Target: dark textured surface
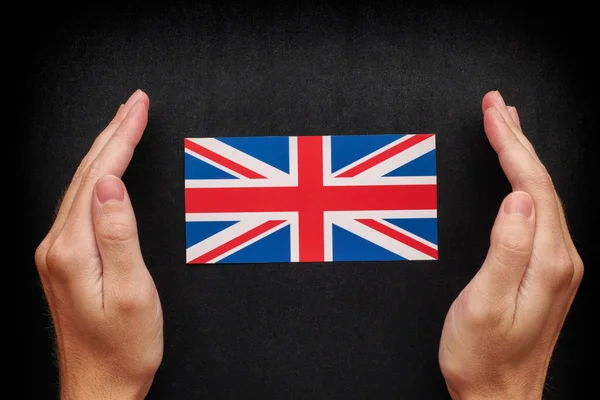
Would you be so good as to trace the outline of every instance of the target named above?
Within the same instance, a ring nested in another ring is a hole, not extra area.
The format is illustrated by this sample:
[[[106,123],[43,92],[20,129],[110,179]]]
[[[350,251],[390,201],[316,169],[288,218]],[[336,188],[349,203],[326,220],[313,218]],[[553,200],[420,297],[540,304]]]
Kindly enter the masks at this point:
[[[589,43],[584,16],[570,15],[561,9],[543,8],[541,14],[504,4],[480,6],[380,6],[370,2],[359,6],[308,5],[247,7],[218,2],[203,5],[59,6],[60,19],[47,19],[47,9],[28,15],[32,37],[21,49],[24,103],[22,162],[24,169],[27,234],[20,264],[25,309],[22,325],[32,357],[23,373],[25,398],[52,398],[58,392],[47,319],[32,255],[50,225],[56,201],[94,138],[129,94],[139,87],[148,92],[152,103],[147,131],[124,178],[137,212],[143,254],[161,295],[165,319],[165,355],[149,399],[282,399],[300,398],[389,399],[448,399],[437,361],[438,341],[447,308],[478,268],[487,250],[489,231],[498,206],[509,189],[482,129],[480,101],[487,90],[500,89],[509,103],[517,106],[526,131],[552,176],[566,207],[575,240],[589,269],[598,265],[585,229],[594,201],[587,186],[591,183],[591,135],[598,125],[591,120],[592,67],[574,46]],[[440,262],[294,264],[193,267],[185,266],[183,182],[183,137],[213,136],[397,133],[437,132]],[[572,399],[586,386],[583,364],[589,360],[587,315],[593,302],[589,272],[567,322],[551,367],[546,399]]]

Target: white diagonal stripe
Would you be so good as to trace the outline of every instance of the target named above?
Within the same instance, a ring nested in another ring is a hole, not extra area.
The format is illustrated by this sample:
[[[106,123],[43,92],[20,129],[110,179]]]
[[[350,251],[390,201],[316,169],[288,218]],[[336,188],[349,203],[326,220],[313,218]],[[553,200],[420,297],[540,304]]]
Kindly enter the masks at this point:
[[[335,218],[333,222],[334,224],[355,234],[364,239],[368,240],[377,245],[383,248],[408,260],[434,260],[434,258],[390,237],[379,232],[353,219],[345,218]]]
[[[187,258],[186,256],[187,262],[190,262],[202,255],[213,249],[254,228],[265,221],[261,221],[243,220],[245,221],[240,221],[229,227],[188,248],[186,252]]]
[[[423,244],[436,250],[438,249],[437,245],[425,239],[410,232],[382,219],[373,219],[376,221],[383,225],[384,225],[413,239]]]
[[[289,224],[289,220],[276,226],[249,240],[232,249],[209,261],[208,263],[215,263],[240,250],[258,241],[274,232],[283,228]],[[266,220],[262,223],[267,222]]]
[[[204,254],[228,242],[270,220],[266,218],[246,218],[206,239],[190,247],[186,251],[186,261],[190,262]],[[289,221],[286,221],[248,241],[243,243],[218,257],[208,262],[213,263],[240,249],[249,245],[266,236],[274,231],[279,229],[289,224]],[[227,219],[220,219],[224,221]]]
[[[264,162],[222,142],[215,138],[190,138],[190,140],[232,161],[269,179],[278,180],[284,180],[289,179],[289,175],[286,173]]]
[[[430,136],[430,137],[406,149],[357,175],[356,178],[369,179],[377,177],[381,177],[425,154],[435,149],[435,136]]]
[[[399,139],[369,154],[350,164],[345,167],[338,170],[334,172],[334,176],[337,176],[373,157],[388,150],[389,149],[409,139],[416,135],[412,134],[407,134]]]
[[[207,163],[232,175],[238,178],[245,178],[244,176],[228,168],[209,159],[199,154],[194,151],[187,148],[185,148],[185,153],[186,153]],[[231,181],[235,181],[235,179],[230,179]]]

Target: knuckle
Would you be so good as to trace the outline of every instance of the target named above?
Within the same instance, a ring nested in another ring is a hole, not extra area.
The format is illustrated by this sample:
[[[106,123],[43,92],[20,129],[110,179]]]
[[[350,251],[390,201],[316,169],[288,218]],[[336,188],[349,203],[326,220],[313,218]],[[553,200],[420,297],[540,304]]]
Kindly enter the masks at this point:
[[[553,184],[552,180],[550,176],[546,170],[541,164],[535,170],[530,173],[531,174],[529,178],[535,185],[541,189],[549,189],[553,188]]]
[[[134,240],[137,238],[137,228],[133,224],[124,222],[112,221],[106,220],[102,225],[100,234],[103,241],[114,244],[117,244]]]
[[[46,263],[49,268],[53,268],[59,265],[63,264],[66,259],[63,248],[62,248],[55,242],[48,250],[46,257]]]
[[[585,269],[583,261],[577,252],[576,251],[572,259],[575,269],[583,271]]]
[[[575,265],[570,257],[563,257],[558,260],[550,264],[550,274],[552,282],[555,284],[556,289],[561,289],[565,287],[570,285],[575,275]]]
[[[119,310],[123,313],[128,314],[137,314],[148,308],[151,303],[152,298],[150,294],[142,290],[138,287],[136,288],[132,287],[122,291],[119,296],[117,302],[117,306]]]
[[[46,259],[49,247],[48,238],[45,238],[38,246],[35,251],[34,257],[35,261],[35,263],[38,269],[45,268],[46,266]]]
[[[492,252],[494,261],[502,265],[509,265],[521,264],[528,261],[531,255],[530,239],[524,229],[516,230],[501,232],[494,232],[492,236]]]
[[[121,121],[118,115],[119,114],[117,114],[106,127],[105,131],[112,130],[113,130],[119,127],[121,123]]]
[[[84,171],[82,171],[82,175],[81,180],[82,180],[82,184],[93,183],[103,175],[102,173],[103,169],[101,165],[96,159],[88,164]]]
[[[528,182],[535,187],[542,190],[553,188],[552,180],[550,176],[544,166],[540,163],[537,163],[529,168],[524,168],[520,169],[519,174],[519,180],[526,182]]]
[[[573,291],[577,291],[584,276],[585,269],[583,261],[576,250],[570,253],[570,260],[572,264],[573,268],[573,272],[571,280],[571,287]]]
[[[521,128],[519,126],[513,119],[512,115],[510,116],[512,117],[507,120],[507,124],[511,129],[513,132],[522,134]]]
[[[75,261],[75,255],[73,252],[72,247],[67,245],[60,236],[49,248],[46,255],[46,264],[49,275],[54,279],[62,281],[66,280],[70,277],[73,265]]]
[[[123,154],[127,154],[128,156],[132,155],[137,143],[136,139],[132,135],[125,131],[116,131],[111,140],[116,144],[117,144]]]
[[[526,259],[530,257],[530,251],[528,246],[522,242],[517,241],[516,238],[507,238],[503,240],[496,243],[497,252],[495,252],[497,261],[504,265],[511,265]]]
[[[490,328],[495,326],[500,322],[502,315],[499,307],[494,307],[484,300],[472,294],[474,292],[466,293],[466,295],[460,300],[463,301],[462,307],[464,320],[472,327],[479,329]]]
[[[584,275],[585,269],[584,264],[581,258],[578,256],[576,260],[574,261],[575,273],[575,278],[578,285],[582,280]]]
[[[483,327],[488,325],[491,318],[490,317],[489,310],[485,309],[481,304],[470,302],[465,305],[464,310],[465,314],[464,315],[466,319],[470,326],[479,327]]]
[[[574,273],[572,281],[575,288],[578,288],[582,280],[584,275],[584,272],[583,263],[579,268],[577,264],[575,266]]]
[[[87,154],[83,159],[75,172],[75,173],[72,179],[72,182],[76,182],[80,180],[81,180],[88,168],[89,164],[89,157]]]

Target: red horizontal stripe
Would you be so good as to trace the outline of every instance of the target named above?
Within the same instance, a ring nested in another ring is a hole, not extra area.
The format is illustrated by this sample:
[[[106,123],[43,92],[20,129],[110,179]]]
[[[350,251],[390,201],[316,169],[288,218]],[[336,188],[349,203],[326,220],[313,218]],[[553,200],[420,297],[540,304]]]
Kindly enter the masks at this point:
[[[273,228],[286,221],[278,220],[272,220],[264,223],[225,243],[202,255],[190,262],[190,264],[202,264],[207,263],[229,251],[251,240]]]
[[[186,213],[233,212],[272,212],[312,210],[329,211],[376,210],[397,210],[436,209],[436,184],[426,185],[357,186],[327,186],[308,190],[296,187],[232,188],[185,188]]]
[[[231,170],[236,172],[241,175],[247,178],[254,179],[264,179],[264,176],[237,163],[222,156],[190,140],[186,138],[185,141],[185,148],[186,148],[206,158]]]
[[[378,154],[351,168],[338,176],[339,177],[353,177],[382,162],[415,145],[434,135],[432,134],[418,134]]]
[[[438,251],[398,231],[376,221],[371,219],[357,219],[357,221],[375,230],[400,242],[414,248],[419,251],[423,253],[432,257],[437,260],[438,258]]]

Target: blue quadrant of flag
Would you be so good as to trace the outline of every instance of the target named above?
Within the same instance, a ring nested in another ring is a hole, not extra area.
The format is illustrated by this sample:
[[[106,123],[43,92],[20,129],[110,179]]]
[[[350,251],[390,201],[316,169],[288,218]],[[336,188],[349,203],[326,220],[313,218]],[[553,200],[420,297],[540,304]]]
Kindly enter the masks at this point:
[[[436,148],[434,134],[386,134],[382,135],[237,137],[231,138],[186,138],[184,142],[185,162],[186,262],[190,264],[236,263],[370,261],[414,260],[438,260]]]

